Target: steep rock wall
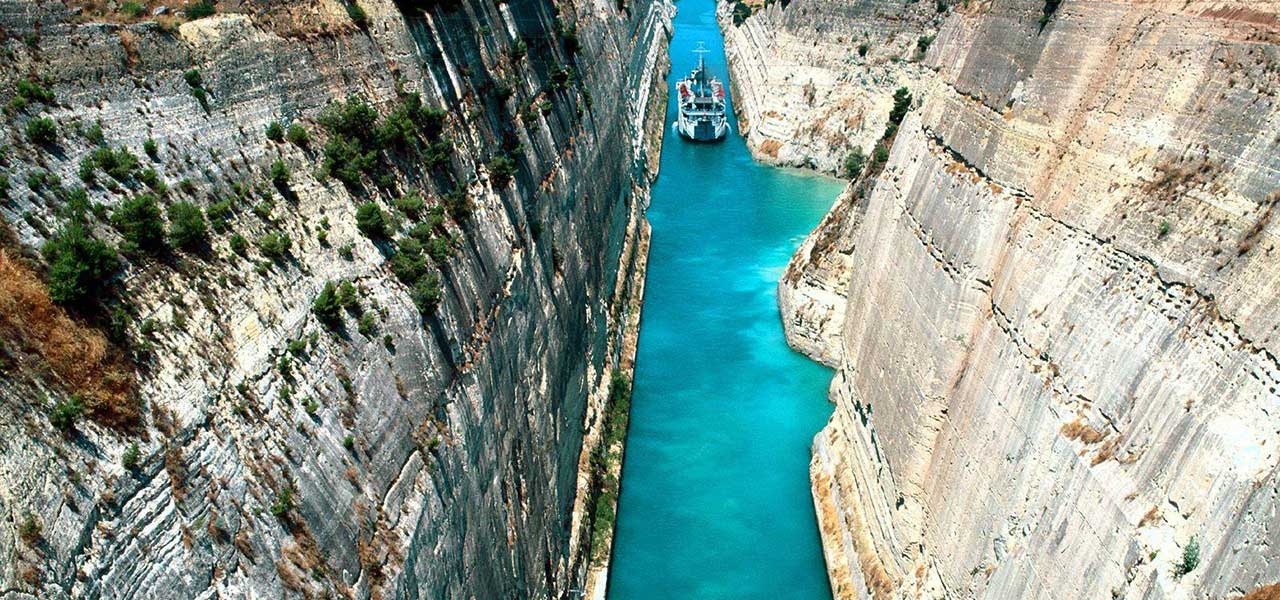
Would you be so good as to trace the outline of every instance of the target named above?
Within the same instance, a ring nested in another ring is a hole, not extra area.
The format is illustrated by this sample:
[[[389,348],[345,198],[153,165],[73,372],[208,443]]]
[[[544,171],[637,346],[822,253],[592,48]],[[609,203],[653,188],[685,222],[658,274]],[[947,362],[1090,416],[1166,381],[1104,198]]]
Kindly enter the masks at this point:
[[[82,421],[67,435],[54,430],[45,414],[72,390],[8,361],[0,389],[0,597],[247,597],[318,596],[432,598],[557,597],[582,584],[590,548],[570,546],[571,535],[591,519],[573,516],[588,402],[621,359],[623,328],[638,308],[616,290],[620,270],[644,264],[622,248],[643,226],[648,180],[642,125],[653,97],[634,93],[652,79],[650,54],[665,45],[667,10],[662,2],[469,2],[422,5],[376,0],[360,2],[367,23],[360,28],[342,2],[219,4],[221,14],[184,23],[104,16],[81,4],[2,0],[5,100],[23,79],[42,79],[57,101],[12,113],[3,171],[10,183],[0,211],[20,250],[37,248],[62,224],[67,206],[56,186],[25,186],[31,172],[48,170],[70,188],[95,143],[73,132],[100,122],[107,145],[128,148],[169,185],[161,204],[184,199],[202,207],[239,195],[227,232],[214,233],[208,251],[129,260],[115,293],[134,317],[126,333],[136,356],[144,423],[129,433]],[[443,169],[393,156],[375,183],[355,192],[317,173],[325,137],[315,120],[328,102],[360,96],[387,114],[406,90],[420,93],[426,105],[444,109],[449,158]],[[394,199],[419,188],[433,207],[455,186],[469,199],[471,214],[445,220],[452,254],[437,265],[444,288],[438,308],[423,315],[386,262],[399,243],[367,238],[355,226],[356,204],[372,200],[390,211]],[[347,315],[339,332],[323,326],[309,308],[326,281],[355,282],[372,331],[358,331],[356,315]],[[273,261],[252,247],[243,259],[228,247],[233,232],[252,240],[269,233],[286,233],[294,242],[284,259]],[[88,198],[107,212],[146,188],[133,179],[114,184],[101,173]],[[269,142],[262,133],[271,121],[299,122],[313,133],[309,146]],[[56,119],[60,134],[53,148],[33,147],[21,133],[38,113]],[[286,195],[267,184],[268,164],[279,159],[292,171]],[[489,169],[500,155],[514,159],[514,182],[505,184]],[[209,107],[203,109],[183,74],[198,68]],[[104,218],[91,221],[97,236],[115,244],[120,239]],[[137,468],[120,466],[131,442],[140,448]],[[148,138],[160,142],[154,160],[142,148]]]
[[[719,3],[718,19],[725,34],[726,57],[730,66],[734,105],[739,127],[756,159],[773,164],[811,168],[828,173],[842,173],[845,156],[857,145],[868,154],[884,130],[895,89],[901,86],[917,87],[916,82],[933,74],[921,64],[920,38],[933,36],[947,13],[932,2],[903,2],[899,0],[863,0],[845,3],[829,0],[793,0],[789,2],[772,2],[760,7],[740,25],[733,24],[733,3]]]
[[[811,476],[829,571],[837,597],[1231,598],[1277,580],[1280,496],[1275,291],[1275,226],[1270,218],[1280,185],[1280,24],[1273,4],[1245,2],[1061,2],[997,0],[963,4],[952,11],[925,59],[937,74],[912,89],[918,97],[862,210],[841,201],[819,231],[856,232],[833,246],[849,250],[838,347],[817,350],[817,357],[839,364],[831,390],[836,413],[815,440]],[[803,274],[822,274],[801,250],[791,267]],[[784,303],[786,320],[813,321]],[[1183,559],[1194,539],[1199,561]]]

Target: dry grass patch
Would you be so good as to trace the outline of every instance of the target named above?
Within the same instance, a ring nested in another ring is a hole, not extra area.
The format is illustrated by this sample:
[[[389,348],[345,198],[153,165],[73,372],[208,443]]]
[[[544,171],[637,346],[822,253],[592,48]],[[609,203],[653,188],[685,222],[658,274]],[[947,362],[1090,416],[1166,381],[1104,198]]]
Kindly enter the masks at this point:
[[[0,248],[0,337],[11,350],[38,357],[44,370],[67,391],[82,395],[93,419],[105,425],[119,429],[133,429],[139,424],[141,413],[135,392],[135,376],[132,368],[124,359],[120,351],[111,344],[100,331],[76,320],[50,299],[47,287],[31,269],[4,250]]]

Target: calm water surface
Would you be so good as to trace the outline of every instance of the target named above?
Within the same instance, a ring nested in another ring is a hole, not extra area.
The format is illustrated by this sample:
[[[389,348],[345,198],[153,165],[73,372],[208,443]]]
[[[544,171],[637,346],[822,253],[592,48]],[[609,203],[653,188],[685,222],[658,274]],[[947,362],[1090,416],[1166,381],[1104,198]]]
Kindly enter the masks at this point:
[[[831,372],[786,347],[776,305],[775,286],[790,255],[833,202],[842,185],[838,181],[755,164],[737,132],[720,145],[696,145],[680,139],[669,126],[649,214],[653,235],[609,595],[612,600],[669,599],[830,598],[808,483],[809,445],[831,411],[825,395]],[[695,43],[706,42],[708,64],[721,79],[728,76],[712,0],[681,0],[671,47],[673,82],[696,65]],[[667,119],[674,120],[676,112],[672,93]]]

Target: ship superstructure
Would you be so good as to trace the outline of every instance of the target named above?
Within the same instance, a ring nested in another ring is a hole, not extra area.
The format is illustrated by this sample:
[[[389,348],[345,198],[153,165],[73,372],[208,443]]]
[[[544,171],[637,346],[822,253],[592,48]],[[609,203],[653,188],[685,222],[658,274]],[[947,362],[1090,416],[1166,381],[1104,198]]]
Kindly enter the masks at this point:
[[[677,131],[690,140],[699,141],[714,141],[722,139],[729,131],[726,109],[724,86],[719,80],[709,75],[705,64],[704,55],[709,51],[700,43],[694,51],[699,55],[698,66],[685,78],[676,83],[678,98],[678,118],[675,124]]]

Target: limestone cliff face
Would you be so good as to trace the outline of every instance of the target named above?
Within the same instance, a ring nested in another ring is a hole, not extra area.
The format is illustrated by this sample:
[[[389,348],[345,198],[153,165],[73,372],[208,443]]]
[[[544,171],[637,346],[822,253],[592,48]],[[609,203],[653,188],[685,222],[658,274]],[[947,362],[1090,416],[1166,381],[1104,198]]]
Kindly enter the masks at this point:
[[[161,206],[182,200],[204,207],[235,197],[226,231],[213,232],[208,250],[129,258],[111,294],[131,316],[123,346],[134,352],[142,420],[133,430],[110,429],[83,418],[66,434],[50,425],[50,407],[74,393],[7,338],[0,373],[0,598],[305,597],[485,598],[560,597],[582,584],[591,550],[577,540],[591,518],[573,514],[578,488],[585,425],[593,421],[609,370],[624,360],[623,329],[638,308],[629,296],[648,185],[644,131],[652,83],[665,47],[668,11],[664,2],[475,1],[424,3],[360,0],[358,12],[342,1],[218,3],[219,14],[187,22],[146,9],[140,18],[100,12],[104,3],[0,0],[5,66],[0,67],[0,98],[13,98],[20,81],[37,80],[56,97],[8,113],[8,148],[0,168],[9,183],[0,201],[11,257],[41,246],[67,219],[66,188],[86,185],[94,234],[113,244],[121,239],[104,214],[147,189],[135,175],[116,181],[100,172],[91,186],[78,181],[78,167],[97,145],[127,148],[166,183]],[[316,121],[329,102],[359,96],[386,115],[412,91],[428,106],[443,109],[447,160],[431,166],[412,156],[391,155],[358,191],[319,175],[326,135]],[[420,311],[388,262],[402,241],[370,238],[357,230],[356,205],[374,201],[403,232],[416,217],[393,211],[394,200],[418,189],[429,208],[465,197],[471,208],[433,226],[451,251],[433,262],[444,291],[435,310]],[[355,283],[364,318],[346,312],[337,328],[320,323],[310,306],[328,280]],[[253,241],[271,233],[288,235],[293,245],[275,261],[250,244],[243,257],[231,248],[233,234]],[[270,122],[299,123],[312,132],[309,145],[269,141],[263,133]],[[58,122],[58,141],[41,148],[23,133],[39,114]],[[270,185],[269,166],[278,159],[291,171],[287,186]],[[139,448],[136,468],[121,467],[132,443]],[[510,184],[494,165],[514,161]],[[58,184],[30,178],[43,171],[59,176]],[[198,86],[183,77],[192,68],[200,73]]]
[[[1276,226],[1271,219],[1280,188],[1280,19],[1270,3],[994,0],[952,7],[924,61],[937,74],[920,82],[885,169],[862,205],[842,200],[797,255],[782,286],[796,288],[816,279],[844,290],[838,336],[807,335],[818,357],[839,366],[831,391],[836,413],[815,440],[811,476],[829,571],[837,597],[1226,598],[1276,581],[1280,554],[1280,395],[1277,390]],[[821,331],[815,319],[784,303],[791,333]]]
[[[740,129],[756,159],[773,164],[813,168],[826,173],[842,173],[845,156],[858,145],[868,154],[883,132],[892,101],[892,91],[901,85],[916,87],[916,82],[933,74],[922,64],[921,39],[934,36],[946,13],[929,1],[871,0],[844,2],[829,0],[793,0],[788,3],[774,2],[758,8],[750,18],[734,26],[731,2],[719,4],[718,18],[725,34],[726,54],[732,74],[733,103]]]

